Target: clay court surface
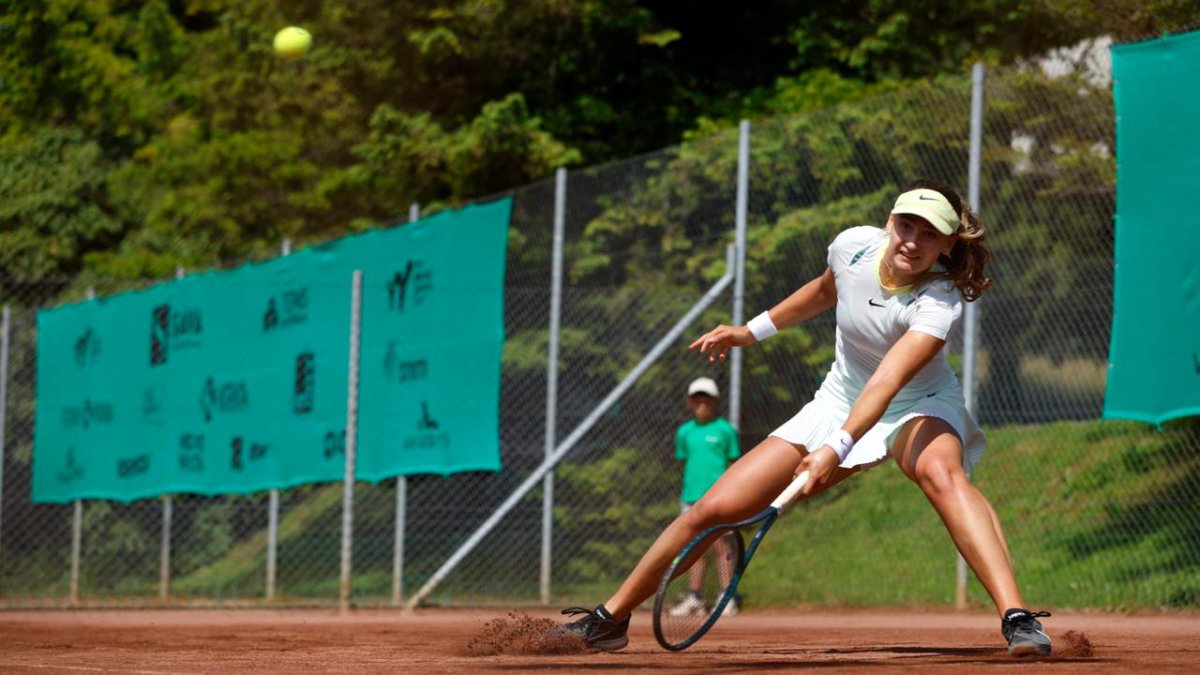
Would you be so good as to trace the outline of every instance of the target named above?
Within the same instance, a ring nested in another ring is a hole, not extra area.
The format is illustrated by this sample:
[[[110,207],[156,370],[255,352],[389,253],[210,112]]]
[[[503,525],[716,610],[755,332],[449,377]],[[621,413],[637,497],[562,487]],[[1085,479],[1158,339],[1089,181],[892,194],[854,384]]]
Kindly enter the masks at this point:
[[[666,653],[654,642],[648,614],[636,614],[628,648],[616,653],[537,654],[519,653],[481,654],[493,647],[484,627],[537,626],[559,618],[546,611],[465,610],[428,609],[409,614],[398,611],[360,610],[344,616],[325,610],[0,611],[0,673],[327,673],[400,672],[416,673],[494,671],[551,673],[577,671],[743,672],[818,669],[824,672],[882,673],[901,670],[952,672],[1197,672],[1200,668],[1200,614],[1121,615],[1058,612],[1045,623],[1060,653],[1048,659],[1018,659],[1005,654],[995,617],[981,612],[809,611],[747,613],[721,621],[704,640],[683,653]]]

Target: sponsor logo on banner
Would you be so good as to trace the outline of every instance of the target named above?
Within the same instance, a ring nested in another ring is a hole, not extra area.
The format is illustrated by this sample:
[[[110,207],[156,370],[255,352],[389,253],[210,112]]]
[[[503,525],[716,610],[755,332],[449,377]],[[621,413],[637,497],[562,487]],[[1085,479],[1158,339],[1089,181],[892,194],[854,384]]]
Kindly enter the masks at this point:
[[[161,305],[153,308],[152,315],[150,338],[151,343],[150,352],[150,366],[165,364],[168,358],[169,338],[169,305]]]
[[[66,463],[56,472],[56,478],[59,483],[70,483],[80,480],[84,475],[84,469],[77,464],[75,456],[75,448],[72,446],[67,449]]]
[[[423,305],[433,290],[433,271],[420,261],[416,260],[408,260],[402,269],[396,271],[387,284],[388,306],[391,311],[402,313],[408,308]]]
[[[278,312],[275,297],[268,298],[268,305],[263,317],[263,332],[269,332],[275,329],[278,325]]]
[[[315,391],[315,355],[311,352],[302,352],[296,356],[293,383],[293,412],[297,415],[305,415],[311,413],[314,405]]]
[[[200,345],[203,328],[202,312],[196,308],[173,310],[169,303],[156,306],[152,309],[150,339],[150,364],[154,366],[166,364],[173,350],[194,348]]]
[[[102,350],[100,337],[89,326],[76,340],[73,347],[75,364],[79,368],[84,368],[97,363]]]
[[[200,408],[206,422],[211,422],[216,413],[235,413],[248,410],[250,406],[248,386],[244,380],[231,380],[218,383],[211,375],[206,380],[201,390],[200,399]]]
[[[439,423],[431,415],[427,401],[421,401],[421,412],[416,422],[417,434],[404,437],[402,443],[404,449],[426,449],[441,448],[445,449],[451,447],[451,435],[445,431],[439,431]]]
[[[150,457],[148,453],[143,453],[129,457],[118,459],[117,466],[117,474],[119,478],[129,478],[147,473],[150,467]]]
[[[113,422],[114,416],[114,410],[111,402],[97,401],[86,399],[79,405],[65,406],[61,409],[62,417],[62,428],[67,429],[79,428],[86,430],[94,425],[109,424]]]
[[[263,315],[262,330],[266,332],[306,323],[309,315],[309,288],[304,288],[290,289],[268,299],[267,307]]]
[[[345,454],[345,429],[340,430],[332,430],[325,433],[323,439],[323,457],[326,459]]]
[[[143,393],[141,409],[141,418],[144,423],[157,426],[162,426],[165,422],[164,416],[165,396],[165,389],[159,385],[154,385],[144,389]]]
[[[421,406],[422,413],[417,425],[419,430],[425,431],[436,430],[438,429],[438,423],[429,415],[428,405],[426,401],[422,401]]]
[[[230,448],[231,452],[230,459],[230,469],[237,471],[242,471],[247,463],[262,460],[268,455],[268,444],[260,442],[247,441],[241,436],[236,436],[231,438]]]
[[[179,437],[179,467],[181,471],[192,473],[203,473],[204,467],[205,435],[201,433],[182,433]]]
[[[387,350],[383,360],[383,372],[387,380],[393,380],[401,383],[426,379],[428,375],[428,362],[425,358],[409,359],[400,358],[400,351],[394,341],[389,341]]]

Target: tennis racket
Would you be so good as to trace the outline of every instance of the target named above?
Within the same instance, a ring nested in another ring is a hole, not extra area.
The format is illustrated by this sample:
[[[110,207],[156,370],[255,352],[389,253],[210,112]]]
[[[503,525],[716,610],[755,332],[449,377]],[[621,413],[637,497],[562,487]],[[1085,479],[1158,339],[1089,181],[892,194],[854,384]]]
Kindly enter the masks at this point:
[[[662,577],[655,597],[653,623],[656,639],[665,649],[676,651],[685,649],[700,639],[724,614],[734,596],[739,582],[751,558],[768,530],[795,498],[808,481],[808,471],[804,471],[794,479],[768,507],[753,517],[736,523],[715,525],[700,533],[682,548]],[[758,529],[746,547],[741,530],[756,525]],[[705,560],[710,549],[715,553],[714,560]]]

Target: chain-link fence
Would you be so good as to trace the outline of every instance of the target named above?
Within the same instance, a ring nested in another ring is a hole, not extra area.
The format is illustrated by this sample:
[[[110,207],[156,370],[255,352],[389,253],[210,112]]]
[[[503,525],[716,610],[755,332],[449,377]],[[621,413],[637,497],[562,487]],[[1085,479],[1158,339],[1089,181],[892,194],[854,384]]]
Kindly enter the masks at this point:
[[[727,367],[711,367],[685,347],[705,326],[729,321],[733,287],[725,283],[715,302],[600,416],[591,414],[642,358],[727,272],[727,248],[734,241],[738,131],[614,164],[570,172],[562,186],[564,260],[553,440],[546,433],[556,180],[516,189],[507,260],[500,472],[410,477],[355,487],[352,599],[358,605],[398,604],[422,587],[580,424],[594,422],[545,481],[519,500],[422,600],[440,604],[586,603],[604,600],[678,508],[680,468],[673,454],[674,429],[688,418],[683,388],[697,375],[714,375],[725,393],[733,387]],[[1052,606],[1115,607],[1195,606],[1200,603],[1200,537],[1193,509],[1200,492],[1200,428],[1187,420],[1156,430],[1145,425],[1098,421],[1103,399],[1113,291],[1114,129],[1110,84],[1074,72],[1052,76],[1035,68],[1012,68],[987,74],[979,209],[989,233],[996,287],[977,302],[976,409],[991,445],[974,478],[1001,513],[1026,597]],[[179,495],[124,504],[94,499],[70,505],[33,504],[30,497],[37,308],[50,305],[90,284],[5,284],[4,299],[11,309],[0,552],[0,596],[7,605],[316,604],[337,602],[342,486],[328,483],[248,495]],[[949,76],[815,113],[753,124],[750,140],[745,299],[748,316],[767,308],[823,269],[826,247],[838,229],[881,222],[901,185],[921,176],[967,186],[972,81]],[[813,507],[845,553],[863,545],[885,560],[855,558],[861,577],[907,580],[883,594],[813,582],[789,588],[786,602],[945,603],[955,596],[953,548],[917,489],[889,492],[899,473],[884,465],[839,486]],[[810,399],[833,355],[833,317],[823,316],[744,353],[739,434],[745,451]],[[783,563],[805,571],[829,566],[812,546]],[[861,522],[878,515],[885,524],[880,532],[862,535]],[[952,364],[962,367],[962,332],[951,339]],[[889,530],[906,542],[893,556],[885,552]],[[912,523],[900,522],[908,504],[926,515]],[[91,280],[101,294],[125,290]],[[971,602],[985,602],[981,588],[971,586]]]

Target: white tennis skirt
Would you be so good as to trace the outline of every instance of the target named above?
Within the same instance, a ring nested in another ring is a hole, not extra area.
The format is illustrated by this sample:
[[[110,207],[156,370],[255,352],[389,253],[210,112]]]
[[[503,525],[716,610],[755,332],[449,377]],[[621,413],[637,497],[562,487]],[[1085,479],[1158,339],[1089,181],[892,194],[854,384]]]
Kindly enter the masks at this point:
[[[964,406],[955,399],[936,397],[924,398],[909,408],[884,417],[860,439],[840,466],[845,468],[873,466],[888,458],[896,435],[906,422],[918,417],[931,417],[943,420],[953,428],[963,445],[963,466],[969,475],[982,456],[986,446],[984,435]],[[817,449],[831,433],[843,425],[848,414],[816,398],[792,418],[775,430],[770,435],[811,450]]]

